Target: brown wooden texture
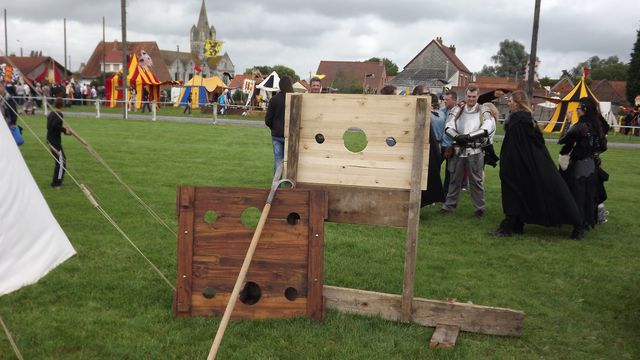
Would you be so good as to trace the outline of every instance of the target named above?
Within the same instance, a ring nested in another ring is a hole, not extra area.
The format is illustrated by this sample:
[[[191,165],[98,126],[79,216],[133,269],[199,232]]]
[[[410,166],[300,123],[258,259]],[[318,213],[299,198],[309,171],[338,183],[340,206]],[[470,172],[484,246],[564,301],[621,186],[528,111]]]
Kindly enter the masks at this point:
[[[300,95],[291,94],[287,94],[285,102],[290,104],[289,111],[286,111],[287,115],[285,115],[285,126],[286,146],[287,150],[285,154],[285,169],[284,178],[294,181],[297,181],[298,158],[299,149],[300,129],[301,120],[302,98]]]
[[[420,97],[417,101],[415,116],[415,135],[413,151],[413,158],[411,172],[411,184],[407,225],[407,234],[405,246],[404,275],[403,281],[402,308],[402,322],[410,322],[412,313],[411,309],[414,289],[417,249],[419,230],[420,205],[421,199],[420,179],[426,171],[423,171],[423,145],[427,120],[430,113],[430,104],[428,100]]]
[[[327,194],[323,191],[310,191],[310,205],[308,244],[309,253],[308,258],[308,290],[307,313],[310,318],[319,319],[323,317],[323,296],[322,296],[324,249],[323,245],[324,233],[324,221],[327,217]]]
[[[322,290],[323,220],[326,215],[326,193],[294,189],[279,189],[276,194],[246,277],[246,281],[255,283],[261,288],[261,297],[256,304],[251,305],[238,301],[232,314],[232,318],[288,318],[294,316],[316,316],[322,313]],[[188,261],[193,275],[190,290],[190,311],[185,315],[221,315],[225,309],[255,230],[244,226],[241,221],[242,212],[248,208],[263,209],[269,191],[253,189],[197,187],[194,191],[193,220],[193,243],[192,256],[188,259],[179,257],[178,268],[183,268]],[[203,221],[208,210],[216,211],[217,219],[211,223]],[[289,288],[297,289],[297,298],[290,300],[285,297],[285,291]],[[214,290],[215,296],[209,300],[202,293],[208,286]],[[287,216],[296,213],[300,218],[294,225],[287,223]],[[311,227],[319,236],[310,241],[310,231]],[[311,284],[309,279],[312,274],[317,281]],[[181,209],[180,223],[183,214]]]
[[[400,190],[365,188],[309,184],[303,183],[297,183],[297,187],[303,189],[311,189],[326,190],[328,197],[328,221],[355,224],[364,224],[384,226],[407,227],[407,221],[409,202],[409,190]]]
[[[471,304],[441,301],[418,298],[414,298],[412,306],[413,315],[412,322],[422,325],[434,327],[440,324],[445,324],[457,326],[463,331],[474,332],[494,335],[513,336],[522,336],[525,313],[520,311],[504,308],[490,307]],[[388,320],[401,321],[401,310],[402,297],[398,295],[329,286],[324,285],[325,307],[348,313],[372,316],[379,316]]]
[[[436,327],[429,344],[430,349],[439,349],[437,348],[451,349],[455,346],[460,329],[458,326],[449,325],[443,324],[438,324]]]
[[[287,161],[297,158],[297,167],[296,180],[303,183],[391,189],[411,189],[411,165],[413,160],[414,122],[417,97],[398,97],[371,95],[334,94],[298,94],[290,96],[289,107],[300,104],[292,100],[299,97],[301,104],[299,134],[291,129],[298,129],[293,120],[294,109],[292,109],[285,136],[287,136],[286,146],[297,146],[297,157],[294,157],[295,151],[287,151]],[[367,146],[363,151],[355,153],[345,149],[343,138],[344,134],[357,128],[365,132],[367,139]],[[426,188],[426,171],[421,175],[421,188]],[[389,146],[385,140],[392,136],[396,142],[395,146]],[[424,138],[422,152],[428,152],[428,139]],[[324,135],[324,142],[320,143],[315,140],[318,134]],[[288,140],[293,136],[297,136],[294,142]],[[426,159],[423,165],[426,170],[428,163]]]
[[[188,315],[191,310],[191,288],[193,280],[192,275],[193,242],[194,234],[194,205],[195,189],[191,186],[178,186],[177,190],[179,215],[178,244],[178,252],[176,294],[175,299],[174,314],[181,316]]]

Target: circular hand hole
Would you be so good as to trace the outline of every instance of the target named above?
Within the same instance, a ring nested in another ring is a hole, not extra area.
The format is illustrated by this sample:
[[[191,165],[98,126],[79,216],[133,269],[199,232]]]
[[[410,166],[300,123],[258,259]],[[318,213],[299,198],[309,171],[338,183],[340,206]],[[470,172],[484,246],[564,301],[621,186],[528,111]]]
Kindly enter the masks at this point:
[[[251,282],[247,282],[244,287],[239,294],[239,298],[242,303],[249,305],[254,305],[260,300],[261,296],[261,290],[258,284]]]
[[[385,140],[387,145],[390,147],[392,147],[396,145],[397,143],[396,139],[393,137],[387,137]]]
[[[213,287],[212,286],[208,286],[203,289],[202,294],[205,298],[210,299],[214,297],[215,297],[215,291]]]
[[[257,226],[261,214],[260,210],[254,207],[249,207],[244,210],[241,215],[241,221],[242,225],[249,229],[255,229]]]
[[[292,301],[296,300],[299,296],[298,290],[296,288],[292,287],[288,287],[285,291],[284,295],[287,300]]]
[[[204,222],[209,224],[213,224],[217,219],[218,216],[216,212],[212,210],[208,210],[204,215]]]
[[[290,225],[295,225],[299,222],[300,218],[300,216],[298,213],[292,212],[287,217],[287,223]]]
[[[343,139],[345,148],[351,152],[356,153],[363,151],[366,147],[368,143],[367,138],[365,133],[362,129],[353,127],[346,130],[343,135]]]
[[[324,135],[320,133],[319,133],[315,135],[315,139],[318,144],[320,144],[324,143],[325,139]]]

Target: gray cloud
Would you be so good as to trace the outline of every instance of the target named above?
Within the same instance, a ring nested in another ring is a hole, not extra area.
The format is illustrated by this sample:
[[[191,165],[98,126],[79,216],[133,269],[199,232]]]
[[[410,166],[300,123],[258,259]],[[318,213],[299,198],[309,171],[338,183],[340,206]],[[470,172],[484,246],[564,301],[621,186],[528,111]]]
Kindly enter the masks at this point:
[[[216,27],[219,39],[224,41],[223,50],[229,53],[239,73],[249,66],[282,64],[292,67],[302,76],[315,71],[320,60],[363,60],[373,56],[390,58],[402,68],[435,37],[442,36],[446,44],[456,44],[458,55],[471,71],[479,71],[497,51],[499,42],[508,39],[520,41],[529,52],[533,12],[533,2],[489,0],[483,2],[398,0],[390,2],[377,2],[361,0],[327,0],[322,2],[277,0],[267,2],[255,0],[224,2],[207,0],[209,22]],[[569,2],[560,0],[543,0],[537,53],[542,61],[540,74],[558,77],[562,69],[568,69],[594,55],[605,57],[615,55],[624,61],[628,61],[640,22],[637,17],[640,12],[640,3],[621,0]],[[29,0],[13,3],[6,8],[9,21],[9,53],[18,53],[21,45],[24,52],[40,50],[63,63],[62,18],[67,18],[67,48],[73,70],[87,60],[102,36],[102,16],[106,17],[106,37],[108,41],[121,38],[119,1],[100,2],[73,0]],[[188,48],[190,27],[197,21],[201,1],[129,0],[127,8],[128,39],[132,41],[155,40],[162,49]]]

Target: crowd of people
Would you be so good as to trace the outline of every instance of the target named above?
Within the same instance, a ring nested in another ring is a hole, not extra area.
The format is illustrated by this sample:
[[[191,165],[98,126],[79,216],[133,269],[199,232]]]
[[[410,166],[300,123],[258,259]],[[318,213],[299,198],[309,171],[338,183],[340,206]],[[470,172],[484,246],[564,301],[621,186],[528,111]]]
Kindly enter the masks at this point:
[[[530,101],[524,91],[515,91],[508,98],[509,114],[504,123],[505,134],[499,157],[495,152],[493,142],[499,115],[496,107],[490,102],[478,104],[479,88],[472,83],[465,89],[464,98],[460,102],[456,92],[448,91],[443,94],[441,107],[439,97],[429,93],[425,86],[415,86],[412,95],[431,96],[429,169],[427,190],[422,192],[421,206],[442,202],[441,214],[453,214],[458,206],[461,190],[468,185],[475,218],[483,218],[487,212],[484,192],[485,166],[499,167],[504,218],[491,236],[508,237],[523,233],[525,224],[552,226],[570,225],[574,228],[568,236],[572,239],[582,239],[587,231],[597,224],[606,221],[604,202],[607,198],[604,182],[608,180],[608,174],[603,170],[599,155],[607,149],[607,133],[610,127],[600,113],[597,102],[590,98],[580,98],[579,119],[560,139],[560,167],[556,166],[547,148],[539,126],[533,118]],[[271,130],[274,159],[274,171],[284,156],[284,121],[286,93],[293,91],[290,79],[285,76],[280,79],[280,92],[271,98],[265,119],[266,124]],[[312,94],[322,92],[320,79],[314,78],[310,80]],[[398,89],[389,84],[380,90],[381,95],[394,95]],[[444,181],[439,177],[442,163],[446,168]]]

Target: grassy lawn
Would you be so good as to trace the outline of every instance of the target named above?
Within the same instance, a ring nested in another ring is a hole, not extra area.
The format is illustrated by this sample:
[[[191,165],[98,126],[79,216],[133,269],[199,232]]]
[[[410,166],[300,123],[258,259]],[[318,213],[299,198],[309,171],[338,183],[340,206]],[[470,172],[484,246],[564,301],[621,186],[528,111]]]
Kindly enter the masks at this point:
[[[415,296],[436,299],[454,298],[463,302],[519,309],[526,313],[524,337],[513,338],[461,333],[454,351],[428,350],[432,328],[330,312],[321,322],[304,319],[231,322],[218,353],[221,359],[640,359],[640,260],[639,224],[635,204],[639,204],[640,150],[612,149],[602,155],[604,168],[612,175],[607,185],[609,222],[588,233],[583,241],[567,240],[571,227],[553,228],[526,226],[524,235],[501,240],[487,236],[502,218],[498,169],[486,168],[487,217],[475,220],[468,193],[462,193],[459,210],[453,215],[439,215],[437,205],[422,209]],[[51,209],[79,253],[39,282],[0,298],[0,313],[26,359],[206,359],[220,318],[173,318],[171,310],[173,291],[87,201],[68,176],[61,191],[48,188],[54,161],[29,133],[25,132],[26,144],[20,148]],[[271,143],[268,128],[108,119],[69,118],[70,125],[99,152],[111,166],[172,228],[176,228],[175,188],[177,184],[268,188],[272,175]],[[325,223],[325,284],[401,294],[405,233],[404,229]],[[176,237],[155,221],[73,137],[63,138],[71,174],[92,189],[97,199],[143,252],[174,283],[175,279]],[[25,118],[42,139],[46,133],[44,117],[34,116]],[[14,359],[8,339],[0,332],[0,359]],[[548,145],[555,159],[559,146]]]

